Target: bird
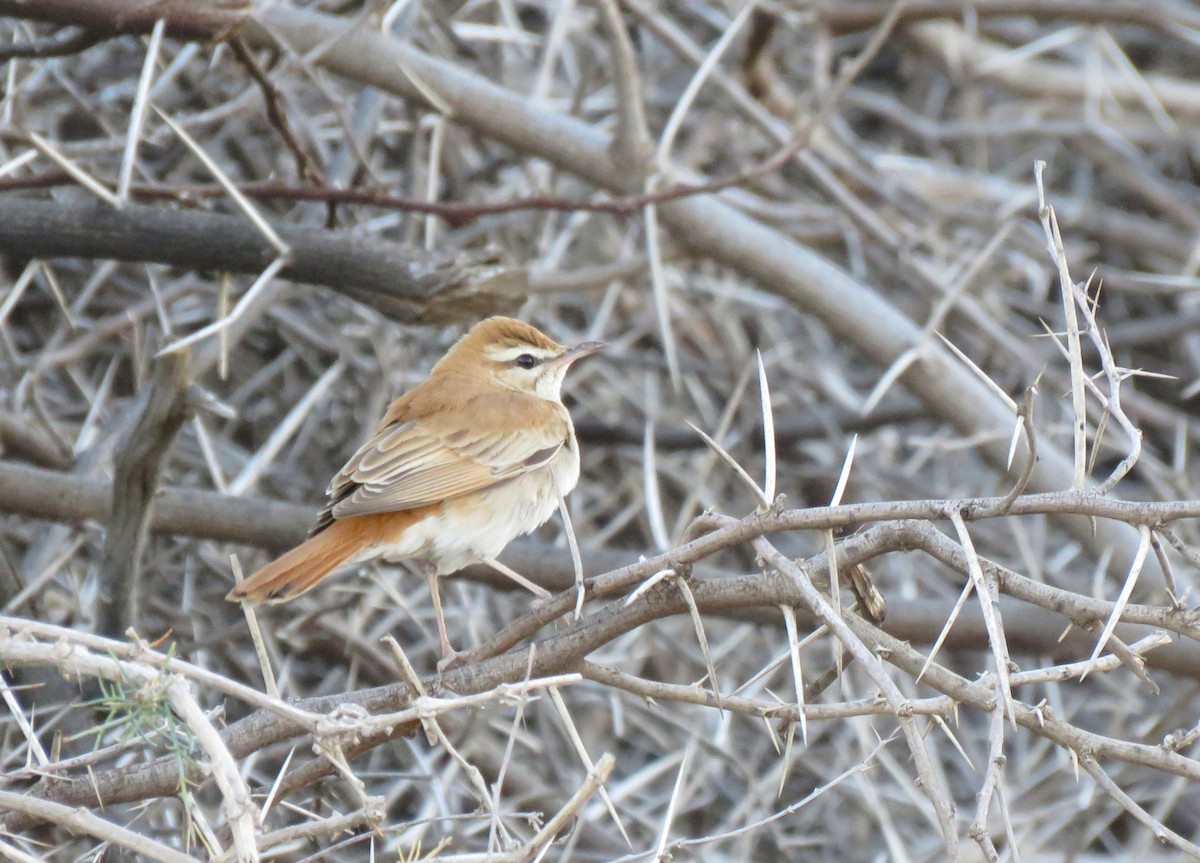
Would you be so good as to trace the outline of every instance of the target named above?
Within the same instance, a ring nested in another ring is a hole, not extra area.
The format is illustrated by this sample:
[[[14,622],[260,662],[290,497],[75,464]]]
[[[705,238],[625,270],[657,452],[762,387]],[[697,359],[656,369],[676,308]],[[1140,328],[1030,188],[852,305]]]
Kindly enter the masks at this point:
[[[456,657],[448,637],[438,589],[438,578],[482,562],[548,596],[495,559],[511,540],[545,523],[580,479],[580,455],[571,417],[560,396],[565,373],[575,362],[607,346],[594,340],[565,348],[527,322],[495,315],[477,323],[449,349],[424,381],[391,403],[373,433],[329,483],[326,502],[308,538],[234,587],[225,598],[236,602],[276,604],[291,601],[349,565],[379,558],[389,562],[411,561],[426,575],[433,601],[444,664]]]

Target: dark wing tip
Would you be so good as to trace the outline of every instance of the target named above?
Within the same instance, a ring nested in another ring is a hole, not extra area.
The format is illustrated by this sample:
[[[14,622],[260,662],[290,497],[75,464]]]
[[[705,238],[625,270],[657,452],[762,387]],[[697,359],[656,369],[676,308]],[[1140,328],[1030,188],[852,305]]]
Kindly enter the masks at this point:
[[[524,459],[521,463],[523,467],[530,468],[534,468],[546,464],[566,445],[567,441],[565,439],[553,445],[536,451]]]

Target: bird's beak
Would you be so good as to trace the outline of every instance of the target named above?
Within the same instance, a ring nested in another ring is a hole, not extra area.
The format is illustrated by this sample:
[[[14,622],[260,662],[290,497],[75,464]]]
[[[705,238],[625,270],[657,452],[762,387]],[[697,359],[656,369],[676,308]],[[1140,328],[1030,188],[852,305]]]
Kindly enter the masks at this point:
[[[557,363],[570,364],[577,360],[595,353],[599,352],[607,347],[607,343],[600,341],[593,341],[578,344],[569,348],[553,361]]]

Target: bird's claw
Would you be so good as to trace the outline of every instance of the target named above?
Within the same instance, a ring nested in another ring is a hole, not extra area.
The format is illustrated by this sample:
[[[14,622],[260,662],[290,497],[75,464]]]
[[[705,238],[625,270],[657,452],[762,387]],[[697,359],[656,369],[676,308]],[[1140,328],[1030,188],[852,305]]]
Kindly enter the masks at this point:
[[[464,663],[467,658],[467,653],[454,650],[448,647],[443,651],[443,655],[436,665],[438,675],[441,675],[450,670]]]

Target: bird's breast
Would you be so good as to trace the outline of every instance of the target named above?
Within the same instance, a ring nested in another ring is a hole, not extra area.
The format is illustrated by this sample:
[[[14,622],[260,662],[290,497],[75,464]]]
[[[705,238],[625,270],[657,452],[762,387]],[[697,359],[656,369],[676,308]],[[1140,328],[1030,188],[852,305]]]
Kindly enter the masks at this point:
[[[565,496],[576,486],[581,471],[577,444],[572,433],[567,443],[547,465],[483,490],[454,497],[431,509],[430,514],[374,548],[368,556],[396,560],[413,558],[427,560],[436,566],[439,574],[449,574],[477,562],[496,557],[512,539],[535,529],[547,521],[557,510],[560,495]]]

